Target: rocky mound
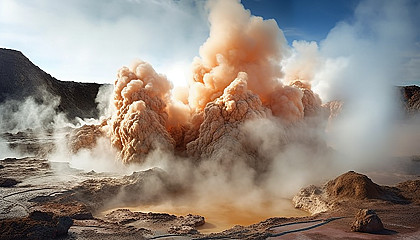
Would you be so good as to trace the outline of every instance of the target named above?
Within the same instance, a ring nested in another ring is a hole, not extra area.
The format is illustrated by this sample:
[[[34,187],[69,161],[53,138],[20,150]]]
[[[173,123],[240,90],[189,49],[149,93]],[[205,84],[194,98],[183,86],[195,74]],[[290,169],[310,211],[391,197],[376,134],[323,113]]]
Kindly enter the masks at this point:
[[[21,101],[30,96],[34,97],[37,102],[47,101],[50,99],[45,99],[45,92],[60,98],[60,102],[56,110],[66,113],[67,117],[71,119],[78,117],[84,118],[97,117],[99,113],[96,107],[95,99],[101,84],[91,83],[80,83],[76,82],[60,81],[45,72],[34,64],[20,52],[15,50],[0,48],[0,104],[8,100],[14,100]]]
[[[333,208],[336,203],[351,201],[374,200],[381,200],[399,204],[409,203],[411,198],[404,197],[406,191],[409,192],[415,191],[412,189],[415,188],[420,192],[420,185],[402,183],[397,187],[393,187],[381,186],[375,183],[365,175],[357,173],[353,171],[350,171],[341,175],[335,179],[328,182],[323,187],[314,186],[312,185],[301,190],[292,200],[296,208],[300,208],[313,214],[323,212]],[[406,190],[403,186],[406,186]]]
[[[399,200],[395,193],[384,187],[378,185],[372,182],[372,180],[365,175],[360,174],[353,171],[350,171],[330,181],[326,184],[325,188],[329,198],[338,199],[336,200],[353,199],[357,200],[370,199],[395,200]]]
[[[0,238],[5,240],[12,239],[31,239],[35,240],[48,239],[55,239],[60,238],[68,233],[68,229],[72,226],[73,222],[72,218],[66,217],[62,217],[56,216],[49,212],[33,211],[28,217],[24,218],[20,218],[1,220],[0,223]]]

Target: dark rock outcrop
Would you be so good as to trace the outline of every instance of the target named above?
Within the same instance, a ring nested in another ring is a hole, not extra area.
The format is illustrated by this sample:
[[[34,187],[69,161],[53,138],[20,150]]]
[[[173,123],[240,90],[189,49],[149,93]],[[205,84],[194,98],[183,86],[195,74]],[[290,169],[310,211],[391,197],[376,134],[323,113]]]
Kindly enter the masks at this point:
[[[360,209],[356,215],[354,221],[351,225],[351,230],[356,232],[377,233],[378,233],[384,230],[384,228],[383,224],[381,220],[377,215],[375,211],[367,209]]]
[[[59,238],[67,234],[69,228],[73,225],[73,221],[70,217],[64,216],[56,216],[53,214],[48,212],[34,211],[28,217],[24,218],[18,218],[2,220],[0,222],[0,239],[44,239],[54,239]]]
[[[19,181],[18,181],[12,178],[8,178],[0,177],[0,187],[12,187],[17,184],[21,182]]]
[[[8,178],[0,177],[0,187],[12,187],[17,184],[21,182],[11,178]]]
[[[60,81],[45,72],[34,64],[20,52],[15,50],[0,48],[0,103],[10,100],[14,100],[21,101],[28,97],[33,97],[36,102],[42,103],[45,99],[44,94],[48,93],[61,99],[56,110],[65,113],[70,120],[76,117],[86,118],[93,117],[98,117],[99,112],[96,107],[95,99],[101,84],[93,83],[83,83],[64,81]]]

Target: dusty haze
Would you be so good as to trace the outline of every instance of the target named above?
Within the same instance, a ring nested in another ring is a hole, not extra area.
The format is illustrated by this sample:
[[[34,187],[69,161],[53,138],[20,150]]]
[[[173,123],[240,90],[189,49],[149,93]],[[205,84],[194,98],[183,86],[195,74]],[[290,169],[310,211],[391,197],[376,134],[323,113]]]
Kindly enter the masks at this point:
[[[150,64],[141,60],[120,69],[112,92],[103,88],[98,98],[100,112],[104,115],[93,125],[77,129],[71,134],[69,148],[61,141],[58,150],[48,158],[53,161],[69,161],[76,167],[88,170],[107,171],[120,170],[124,173],[158,167],[167,171],[183,193],[178,199],[169,199],[175,203],[204,205],[231,203],[241,209],[270,212],[275,208],[263,203],[274,202],[280,198],[289,198],[303,186],[319,183],[350,169],[358,169],[385,162],[393,155],[385,150],[391,142],[397,111],[398,94],[392,86],[392,80],[400,72],[399,53],[387,49],[398,40],[405,44],[412,22],[404,21],[403,13],[409,11],[403,3],[362,2],[356,10],[355,23],[339,23],[319,46],[316,42],[295,41],[289,46],[275,21],[254,16],[236,0],[208,2],[207,7],[210,25],[210,35],[199,50],[199,56],[192,61],[188,88],[174,88],[164,74],[156,72]],[[384,22],[403,28],[398,36],[390,36],[384,28],[374,28]],[[370,20],[369,10],[395,8],[402,8],[400,12],[385,11],[383,18]],[[371,27],[375,39],[356,34],[365,26]],[[163,184],[150,182],[153,191],[160,191]]]

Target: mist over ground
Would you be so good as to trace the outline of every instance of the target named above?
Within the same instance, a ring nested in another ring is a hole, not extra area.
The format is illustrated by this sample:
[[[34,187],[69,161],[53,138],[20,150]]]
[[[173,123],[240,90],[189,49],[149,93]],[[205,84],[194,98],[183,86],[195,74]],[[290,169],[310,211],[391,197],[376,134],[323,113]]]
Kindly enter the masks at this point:
[[[406,121],[402,108],[401,93],[395,86],[396,81],[417,76],[413,63],[418,57],[406,58],[419,36],[413,17],[420,8],[420,4],[407,1],[362,1],[357,7],[351,21],[338,23],[321,42],[294,41],[290,46],[275,20],[254,16],[236,0],[206,2],[204,9],[209,22],[209,35],[198,51],[198,56],[193,59],[188,77],[188,87],[174,85],[166,75],[155,70],[151,64],[142,60],[136,60],[130,65],[119,70],[113,86],[101,86],[96,97],[99,119],[69,119],[59,111],[59,98],[45,94],[45,100],[41,104],[30,97],[23,101],[6,101],[1,105],[0,130],[14,134],[30,129],[40,138],[49,136],[55,139],[55,148],[45,154],[50,162],[69,162],[71,167],[98,172],[116,172],[122,175],[157,167],[164,170],[181,194],[176,198],[166,200],[174,204],[203,206],[212,205],[223,206],[226,202],[240,209],[251,209],[256,212],[271,212],[279,207],[268,204],[284,198],[290,199],[302,187],[323,182],[348,170],[361,170],[388,164],[397,156],[408,156],[418,154],[412,147],[394,149],[396,139],[409,142],[417,137],[418,120],[414,117]],[[151,179],[145,194],[158,195],[168,187],[159,180]],[[19,156],[23,155],[1,144],[2,157]],[[112,202],[119,202],[121,195],[109,196]],[[403,131],[410,132],[410,137],[400,135]],[[169,44],[168,51],[175,48]]]

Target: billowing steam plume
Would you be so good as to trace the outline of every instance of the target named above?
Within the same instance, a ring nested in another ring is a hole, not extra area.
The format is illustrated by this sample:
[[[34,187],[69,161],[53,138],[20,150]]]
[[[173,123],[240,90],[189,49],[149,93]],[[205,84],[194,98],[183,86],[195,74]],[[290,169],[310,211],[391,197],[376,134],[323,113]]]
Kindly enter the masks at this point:
[[[210,36],[200,49],[200,57],[195,58],[192,64],[192,72],[187,96],[179,97],[171,93],[172,86],[165,76],[155,72],[151,65],[142,61],[134,63],[131,68],[123,67],[119,72],[114,87],[114,103],[116,110],[102,129],[111,139],[112,145],[120,151],[119,156],[123,163],[144,162],[148,153],[156,149],[172,152],[195,159],[211,159],[224,162],[229,166],[229,162],[239,158],[245,160],[246,164],[257,170],[263,170],[265,164],[259,164],[257,146],[250,145],[242,128],[243,124],[249,120],[270,118],[286,126],[291,126],[307,117],[319,116],[321,112],[321,99],[311,91],[310,77],[303,79],[299,76],[309,74],[286,74],[288,86],[281,83],[284,75],[280,63],[287,52],[287,44],[283,34],[274,20],[264,20],[260,17],[253,16],[237,0],[209,2]]]

